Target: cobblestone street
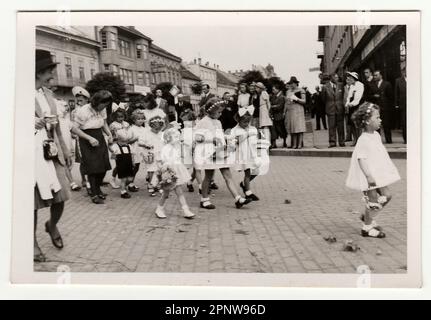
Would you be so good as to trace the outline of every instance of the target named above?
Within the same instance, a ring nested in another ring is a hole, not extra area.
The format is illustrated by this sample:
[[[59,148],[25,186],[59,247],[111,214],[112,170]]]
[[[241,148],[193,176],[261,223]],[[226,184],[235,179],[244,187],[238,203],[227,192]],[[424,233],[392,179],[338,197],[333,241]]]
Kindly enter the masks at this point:
[[[185,192],[190,206],[197,216],[194,220],[183,219],[174,194],[168,201],[166,211],[169,216],[167,220],[160,220],[153,214],[159,197],[151,198],[144,188],[143,170],[138,175],[138,184],[143,188],[129,200],[121,199],[118,190],[112,190],[110,186],[103,188],[109,195],[105,205],[93,205],[84,191],[73,193],[73,199],[67,203],[65,214],[59,225],[66,247],[60,251],[51,246],[49,237],[43,230],[43,224],[48,218],[48,210],[40,211],[38,231],[39,242],[48,259],[47,263],[35,264],[35,271],[57,271],[58,265],[68,265],[73,272],[203,272],[326,273],[354,273],[359,265],[368,265],[373,273],[405,273],[407,268],[406,243],[406,160],[394,160],[403,180],[392,186],[393,200],[377,221],[385,228],[387,239],[361,238],[359,214],[363,211],[362,194],[344,188],[344,183],[350,159],[344,158],[325,158],[274,156],[271,160],[271,169],[268,175],[256,178],[253,188],[262,201],[252,203],[240,210],[236,208],[218,172],[215,180],[221,188],[213,194],[213,203],[217,206],[216,210],[199,209],[199,195]],[[343,252],[343,243],[348,240],[353,240],[361,247],[358,252]],[[329,236],[337,237],[337,243],[328,243],[323,239]],[[241,175],[235,172],[234,177],[239,183]]]

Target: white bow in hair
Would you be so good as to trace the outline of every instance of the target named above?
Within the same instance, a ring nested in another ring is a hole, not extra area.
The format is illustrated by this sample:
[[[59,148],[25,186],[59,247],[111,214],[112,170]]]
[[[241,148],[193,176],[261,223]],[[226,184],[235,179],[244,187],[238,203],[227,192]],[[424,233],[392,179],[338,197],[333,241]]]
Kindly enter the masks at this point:
[[[114,112],[119,109],[124,110],[122,111],[126,111],[126,105],[123,103],[115,104],[117,103],[112,103],[112,112]]]
[[[238,113],[240,117],[241,117],[247,113],[247,112],[251,115],[253,115],[255,108],[253,105],[248,105],[250,106],[244,107],[239,108]]]

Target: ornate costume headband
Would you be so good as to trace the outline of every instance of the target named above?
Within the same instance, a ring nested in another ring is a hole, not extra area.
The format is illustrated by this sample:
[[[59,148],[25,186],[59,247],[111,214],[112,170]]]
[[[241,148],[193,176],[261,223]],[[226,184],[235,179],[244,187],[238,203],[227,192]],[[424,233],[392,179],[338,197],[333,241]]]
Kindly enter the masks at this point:
[[[238,113],[240,117],[244,116],[247,112],[249,115],[253,115],[255,108],[253,105],[250,105],[250,106],[239,108]]]

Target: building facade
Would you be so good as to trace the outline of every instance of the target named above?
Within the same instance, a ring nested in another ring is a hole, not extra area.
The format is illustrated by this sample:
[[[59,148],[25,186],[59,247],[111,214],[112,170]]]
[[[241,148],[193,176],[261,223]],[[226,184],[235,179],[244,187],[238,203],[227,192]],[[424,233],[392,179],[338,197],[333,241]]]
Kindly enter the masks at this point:
[[[152,43],[149,50],[150,54],[151,67],[152,75],[151,88],[154,89],[157,84],[164,82],[169,82],[175,85],[179,88],[183,87],[182,86],[181,65],[182,59],[163,49],[159,47]]]
[[[237,83],[231,80],[228,74],[218,69],[216,70],[217,74],[217,94],[219,97],[223,97],[223,95],[227,92],[231,95],[233,95],[237,93]]]
[[[322,60],[322,72],[326,74],[338,73],[340,75],[344,74],[346,67],[346,61],[353,49],[352,26],[319,26],[318,36],[318,40],[323,42],[324,54],[319,56]]]
[[[183,95],[190,96],[194,94],[191,87],[197,84],[200,84],[201,80],[198,76],[189,71],[186,67],[182,66],[181,67],[181,77],[182,81],[181,86],[181,90]]]
[[[152,39],[146,36],[133,27],[117,26],[102,26],[97,28],[98,39],[101,47],[100,54],[100,68],[102,72],[112,72],[120,77],[125,83],[127,93],[132,94],[146,93],[151,91],[151,63],[149,50]]]
[[[195,60],[191,63],[188,64],[187,67],[190,71],[200,78],[203,83],[205,83],[209,84],[210,88],[210,92],[216,95],[217,95],[218,92],[217,87],[217,69],[210,66],[209,62],[204,63],[203,65],[201,59],[199,58],[200,59]]]
[[[322,58],[321,71],[328,74],[336,72],[342,77],[346,71],[354,71],[360,74],[367,66],[373,70],[380,69],[384,78],[394,84],[396,78],[400,76],[402,67],[405,67],[407,62],[406,29],[405,25],[380,25],[378,26],[319,26],[318,39],[323,42],[324,50],[324,54],[318,57]]]
[[[95,28],[91,27],[74,27],[44,26],[36,26],[36,48],[50,51],[52,56],[53,60],[59,63],[55,71],[53,85],[57,88],[55,90],[57,97],[66,101],[73,106],[74,104],[74,98],[71,91],[72,87],[79,85],[85,87],[87,81],[89,81],[94,75],[100,71],[100,62],[99,58],[100,48],[100,44],[97,39],[97,32]]]

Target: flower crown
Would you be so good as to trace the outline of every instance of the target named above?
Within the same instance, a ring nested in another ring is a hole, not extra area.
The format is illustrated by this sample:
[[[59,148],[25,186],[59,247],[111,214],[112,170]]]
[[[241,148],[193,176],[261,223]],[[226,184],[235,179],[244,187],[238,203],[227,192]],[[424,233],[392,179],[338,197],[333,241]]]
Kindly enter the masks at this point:
[[[216,102],[211,105],[206,107],[206,112],[211,112],[214,108],[218,107],[217,108],[222,105],[226,104],[226,102],[222,100],[217,102]]]
[[[158,123],[164,123],[164,120],[159,116],[155,116],[157,117],[154,117],[149,120],[149,124]]]
[[[365,111],[367,116],[370,117],[373,109],[375,105],[371,103],[368,106],[366,111]],[[363,118],[362,123],[366,123],[366,120],[364,119]]]

